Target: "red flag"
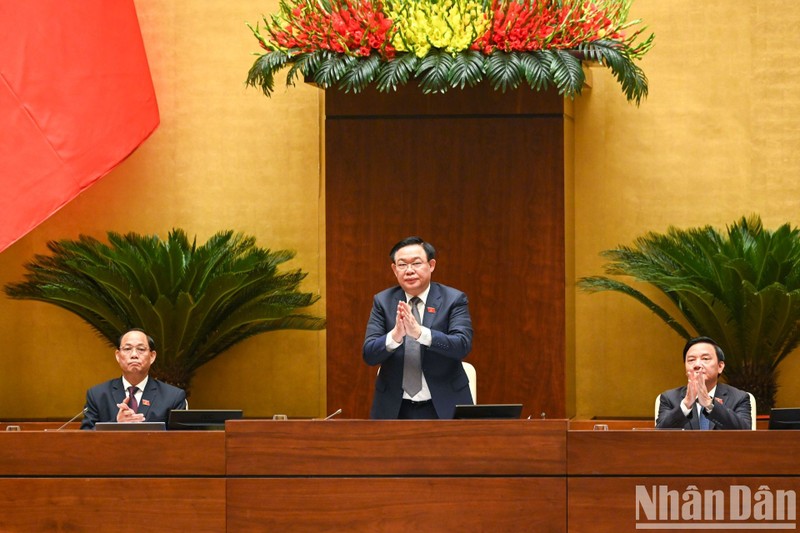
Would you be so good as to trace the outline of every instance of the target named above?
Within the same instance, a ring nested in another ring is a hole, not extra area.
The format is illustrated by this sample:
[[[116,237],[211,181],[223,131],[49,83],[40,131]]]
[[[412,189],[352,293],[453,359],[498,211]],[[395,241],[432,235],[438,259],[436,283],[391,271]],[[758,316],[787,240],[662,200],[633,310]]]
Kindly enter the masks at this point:
[[[155,129],[159,122],[158,108],[133,0],[82,0],[76,3],[57,0],[26,0],[0,3],[0,191],[0,251],[4,250],[110,171],[135,150]]]

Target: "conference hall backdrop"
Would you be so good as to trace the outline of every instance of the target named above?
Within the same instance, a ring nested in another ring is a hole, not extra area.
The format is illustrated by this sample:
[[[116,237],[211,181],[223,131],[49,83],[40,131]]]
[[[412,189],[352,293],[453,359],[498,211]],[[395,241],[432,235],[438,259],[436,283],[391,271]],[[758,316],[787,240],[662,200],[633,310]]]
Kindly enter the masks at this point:
[[[721,227],[742,215],[759,212],[768,226],[800,222],[800,126],[800,86],[796,58],[800,4],[767,0],[747,3],[637,0],[630,16],[644,18],[658,41],[641,64],[650,80],[650,95],[639,108],[628,103],[606,69],[594,69],[593,84],[574,104],[574,187],[567,191],[567,338],[562,340],[576,370],[566,377],[569,413],[581,416],[649,416],[654,395],[683,381],[680,352],[683,341],[640,306],[618,295],[574,293],[575,277],[600,273],[600,251],[629,242],[645,231],[710,224]],[[261,246],[298,250],[291,266],[310,272],[302,288],[323,295],[312,311],[323,314],[326,303],[325,191],[322,159],[324,94],[309,85],[278,89],[270,100],[242,83],[258,47],[244,24],[276,10],[277,1],[198,2],[189,0],[135,1],[161,116],[161,125],[130,158],[41,225],[0,254],[0,284],[21,279],[24,264],[51,239],[74,238],[83,233],[102,238],[108,230],[164,233],[179,226],[202,241],[223,228],[254,234]],[[50,305],[1,297],[0,302],[0,418],[68,418],[81,408],[86,388],[119,373],[112,352],[79,319]],[[248,340],[200,370],[194,381],[192,407],[239,407],[249,416],[269,416],[278,412],[300,417],[318,416],[337,406],[326,406],[325,351],[326,333],[298,331],[269,334]],[[779,406],[800,405],[800,393],[792,385],[800,376],[800,356],[794,354],[782,366]],[[502,258],[484,257],[482,261],[496,261],[496,276],[503,276]],[[364,263],[386,262],[382,256],[360,258]],[[360,360],[360,346],[352,346],[353,357]],[[371,400],[370,387],[363,391],[365,403]],[[492,364],[489,356],[482,354],[481,365]],[[393,281],[387,264],[384,283]]]

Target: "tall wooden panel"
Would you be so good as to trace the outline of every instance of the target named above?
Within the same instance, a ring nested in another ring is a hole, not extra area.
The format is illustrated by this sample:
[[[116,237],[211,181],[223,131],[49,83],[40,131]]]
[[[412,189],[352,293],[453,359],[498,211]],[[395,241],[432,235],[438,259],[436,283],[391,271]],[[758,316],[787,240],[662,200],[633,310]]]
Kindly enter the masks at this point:
[[[347,418],[368,417],[376,370],[363,363],[361,348],[373,294],[396,283],[390,269],[389,250],[396,240],[418,234],[438,247],[438,263],[432,279],[467,292],[475,333],[472,353],[468,359],[478,370],[478,403],[524,403],[524,415],[546,413],[548,418],[565,417],[565,328],[564,141],[565,103],[557,94],[519,90],[503,94],[483,85],[476,88],[439,95],[424,95],[414,87],[405,87],[390,95],[371,92],[354,95],[331,90],[326,93],[325,139],[327,286],[327,375],[329,411],[342,407]]]

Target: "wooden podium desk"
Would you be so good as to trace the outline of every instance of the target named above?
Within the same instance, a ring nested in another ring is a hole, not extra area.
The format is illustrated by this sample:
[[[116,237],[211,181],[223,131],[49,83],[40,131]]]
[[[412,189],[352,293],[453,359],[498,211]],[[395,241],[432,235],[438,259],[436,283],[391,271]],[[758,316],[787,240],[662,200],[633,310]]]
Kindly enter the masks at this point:
[[[225,532],[225,432],[99,432],[66,430],[62,431],[0,431],[0,531],[136,531],[142,529],[167,532]]]
[[[226,422],[227,442],[228,505],[227,524],[230,531],[380,531],[384,532],[507,531],[566,531],[566,420],[503,420],[383,421],[355,420],[299,421],[241,421]]]
[[[649,530],[762,530],[793,529],[797,528],[796,501],[800,488],[800,431],[715,431],[637,430],[633,431],[569,431],[567,439],[568,453],[568,526],[570,531],[617,532]]]

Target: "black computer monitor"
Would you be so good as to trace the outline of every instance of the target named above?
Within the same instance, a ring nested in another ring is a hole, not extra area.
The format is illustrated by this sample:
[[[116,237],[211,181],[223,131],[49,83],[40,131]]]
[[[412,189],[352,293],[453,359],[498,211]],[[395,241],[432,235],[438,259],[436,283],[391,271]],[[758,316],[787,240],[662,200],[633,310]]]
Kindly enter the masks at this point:
[[[242,410],[205,410],[195,409],[193,410],[173,410],[169,413],[167,425],[167,429],[172,430],[224,430],[226,420],[237,419],[241,419],[243,414]]]
[[[800,429],[800,408],[772,408],[770,414],[769,425],[769,429]]]
[[[520,418],[522,408],[522,404],[481,404],[477,405],[456,405],[455,410],[454,419],[516,419]]]

